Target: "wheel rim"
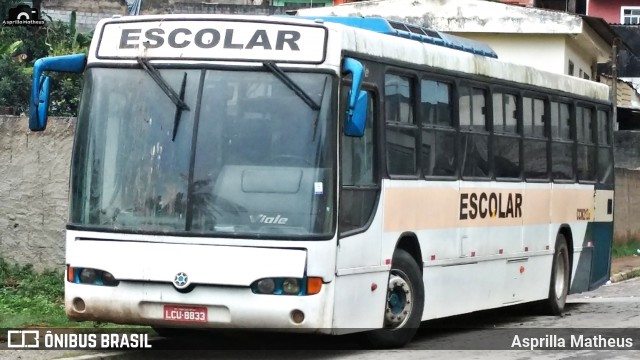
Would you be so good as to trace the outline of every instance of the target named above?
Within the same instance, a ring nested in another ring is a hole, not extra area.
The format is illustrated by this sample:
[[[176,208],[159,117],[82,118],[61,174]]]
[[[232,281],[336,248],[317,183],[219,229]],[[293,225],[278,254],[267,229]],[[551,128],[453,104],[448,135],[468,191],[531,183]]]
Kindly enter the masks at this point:
[[[561,299],[564,295],[566,287],[566,276],[567,272],[566,267],[566,263],[565,250],[561,249],[556,256],[555,263],[555,267],[556,271],[555,276],[555,289],[556,299]]]
[[[394,329],[403,327],[406,323],[411,315],[413,302],[413,292],[407,276],[405,273],[395,268],[391,273],[388,286],[387,299],[385,314],[385,328],[389,328]]]

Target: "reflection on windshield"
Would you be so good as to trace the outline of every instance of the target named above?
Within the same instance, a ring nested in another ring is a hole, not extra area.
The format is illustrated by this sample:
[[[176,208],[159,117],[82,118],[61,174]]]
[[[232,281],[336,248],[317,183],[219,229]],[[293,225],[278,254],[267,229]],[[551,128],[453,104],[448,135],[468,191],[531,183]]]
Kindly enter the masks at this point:
[[[331,89],[327,74],[286,73],[322,109],[314,111],[297,95],[270,72],[213,71],[160,69],[160,74],[173,89],[180,89],[185,73],[189,76],[183,100],[191,110],[181,115],[180,128],[172,142],[175,106],[144,71],[137,69],[95,69],[88,71],[80,112],[72,169],[71,223],[78,226],[91,226],[105,229],[156,232],[194,232],[206,234],[271,237],[331,234],[333,227],[333,190],[332,159],[327,114]],[[200,110],[196,109],[199,83],[204,78]]]

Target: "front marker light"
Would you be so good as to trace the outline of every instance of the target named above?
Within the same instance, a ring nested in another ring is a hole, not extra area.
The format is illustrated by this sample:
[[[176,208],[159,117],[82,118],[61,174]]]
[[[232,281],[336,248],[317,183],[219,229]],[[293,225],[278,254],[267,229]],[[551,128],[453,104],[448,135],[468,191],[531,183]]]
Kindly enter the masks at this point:
[[[282,288],[285,294],[294,295],[299,293],[300,291],[300,283],[298,279],[294,278],[288,278],[283,281]]]
[[[322,278],[318,277],[310,277],[308,278],[307,279],[307,295],[313,295],[318,293],[321,291],[323,283]]]

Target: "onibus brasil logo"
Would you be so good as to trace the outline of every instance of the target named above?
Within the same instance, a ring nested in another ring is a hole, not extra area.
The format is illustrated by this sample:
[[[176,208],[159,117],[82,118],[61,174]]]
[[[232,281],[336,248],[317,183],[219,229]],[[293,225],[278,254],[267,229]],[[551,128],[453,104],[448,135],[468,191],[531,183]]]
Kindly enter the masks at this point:
[[[65,329],[45,330],[40,329],[36,330],[8,330],[7,335],[7,348],[12,349],[104,349],[127,348],[152,348],[152,344],[150,344],[149,334],[145,333],[76,333],[71,330]]]

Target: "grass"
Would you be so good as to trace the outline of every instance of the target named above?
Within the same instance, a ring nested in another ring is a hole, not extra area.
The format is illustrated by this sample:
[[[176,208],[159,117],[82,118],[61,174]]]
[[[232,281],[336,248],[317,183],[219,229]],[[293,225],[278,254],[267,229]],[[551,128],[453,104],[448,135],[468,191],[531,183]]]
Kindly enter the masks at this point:
[[[640,241],[637,240],[623,244],[613,244],[612,254],[614,258],[620,257],[637,255],[640,256],[640,253],[638,253],[638,249],[640,249]]]
[[[57,271],[47,271],[40,273],[35,272],[31,266],[22,266],[9,263],[0,257],[0,328],[19,328],[31,326],[68,326],[70,323],[65,314],[63,302],[64,288],[63,275]]]
[[[64,275],[58,271],[46,271],[38,273],[30,265],[22,266],[9,263],[0,257],[0,329],[16,329],[34,327],[94,328],[131,328],[127,326],[94,322],[77,322],[67,319],[64,308]],[[0,333],[0,337],[5,334]]]

